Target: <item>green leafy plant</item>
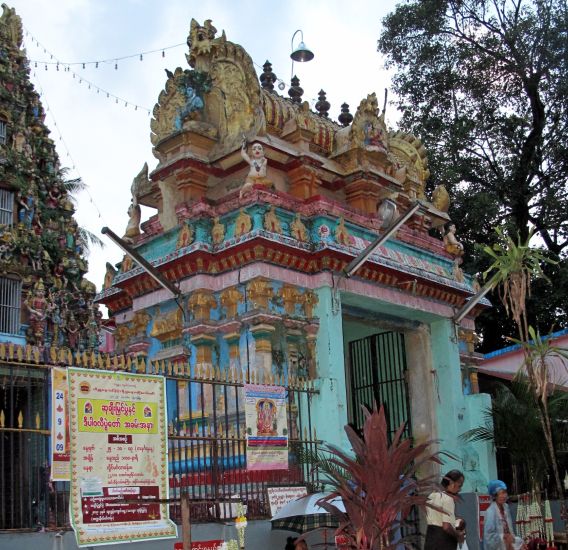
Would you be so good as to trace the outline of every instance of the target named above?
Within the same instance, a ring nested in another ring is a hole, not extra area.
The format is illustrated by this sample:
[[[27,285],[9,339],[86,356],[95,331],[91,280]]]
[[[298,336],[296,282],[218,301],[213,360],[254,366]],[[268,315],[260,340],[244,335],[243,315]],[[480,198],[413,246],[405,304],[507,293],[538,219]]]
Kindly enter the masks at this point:
[[[540,420],[553,472],[557,496],[562,499],[563,489],[557,462],[549,409],[548,398],[552,388],[549,377],[550,372],[549,368],[550,360],[554,357],[568,357],[565,350],[552,346],[549,339],[542,339],[537,331],[528,323],[526,302],[532,280],[544,277],[542,263],[554,263],[544,255],[542,251],[529,246],[532,231],[524,242],[519,238],[516,242],[498,229],[499,242],[490,247],[486,247],[485,251],[494,261],[484,274],[484,277],[491,276],[490,283],[500,287],[500,299],[517,326],[519,339],[510,339],[522,347],[524,355],[522,368],[526,373],[528,383],[536,401]],[[565,530],[568,535],[568,521],[565,521]]]
[[[402,439],[404,424],[399,427],[390,444],[384,408],[375,406],[372,412],[365,410],[365,420],[361,436],[350,426],[344,426],[354,454],[350,456],[335,446],[327,446],[326,450],[330,455],[325,466],[325,474],[335,490],[317,503],[340,520],[339,531],[349,538],[351,547],[360,550],[380,550],[393,548],[397,545],[392,542],[394,534],[403,524],[413,506],[427,507],[427,496],[437,485],[434,476],[416,476],[416,472],[430,463],[441,464],[440,455],[445,453],[430,453],[431,440],[414,446],[410,439]],[[346,512],[341,511],[332,501],[338,497],[342,499]]]

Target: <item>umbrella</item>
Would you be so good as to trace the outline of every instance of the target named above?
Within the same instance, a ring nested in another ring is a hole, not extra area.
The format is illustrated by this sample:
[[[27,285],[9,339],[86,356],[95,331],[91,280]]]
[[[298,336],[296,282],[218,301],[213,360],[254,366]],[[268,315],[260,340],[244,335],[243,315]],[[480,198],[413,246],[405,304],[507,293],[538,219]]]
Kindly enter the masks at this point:
[[[319,493],[311,494],[290,502],[277,512],[271,521],[272,525],[272,529],[279,529],[293,531],[302,534],[316,529],[325,528],[337,528],[339,525],[339,521],[324,509],[316,504],[319,500],[325,497],[330,493]],[[339,510],[346,511],[339,497],[331,501]]]

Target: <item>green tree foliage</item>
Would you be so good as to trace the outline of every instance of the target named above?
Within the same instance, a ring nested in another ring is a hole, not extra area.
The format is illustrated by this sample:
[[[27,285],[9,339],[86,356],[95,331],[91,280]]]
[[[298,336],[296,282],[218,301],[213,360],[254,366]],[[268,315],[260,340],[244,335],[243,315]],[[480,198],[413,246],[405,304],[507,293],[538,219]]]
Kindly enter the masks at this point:
[[[492,245],[494,241],[493,227],[500,226],[525,241],[532,226],[550,256],[561,263],[545,267],[545,273],[553,280],[565,281],[568,277],[566,250],[568,246],[568,148],[568,15],[566,0],[412,0],[401,5],[384,20],[384,29],[379,41],[379,50],[385,54],[388,68],[394,69],[393,84],[402,114],[401,127],[422,139],[429,153],[432,176],[429,185],[446,184],[453,199],[450,215],[454,219],[466,251],[466,270],[479,272],[487,269],[487,261],[474,244]],[[554,322],[557,327],[568,323],[568,286],[555,284],[552,288],[535,284],[533,299],[528,302],[530,322],[546,333]],[[481,317],[485,351],[504,345],[504,336],[514,334],[514,327],[500,309]]]

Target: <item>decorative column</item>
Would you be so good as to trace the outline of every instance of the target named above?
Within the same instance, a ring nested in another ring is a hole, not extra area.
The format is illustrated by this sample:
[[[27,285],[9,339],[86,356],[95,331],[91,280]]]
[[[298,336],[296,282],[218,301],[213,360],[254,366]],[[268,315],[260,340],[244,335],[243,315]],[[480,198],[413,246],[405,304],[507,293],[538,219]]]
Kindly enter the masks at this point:
[[[227,342],[229,349],[229,368],[239,370],[239,372],[241,368],[239,343],[240,341],[240,331],[241,323],[237,322],[234,322],[222,327],[223,332],[228,331],[223,335],[223,339]]]
[[[193,167],[188,167],[177,172],[175,181],[177,187],[180,192],[179,198],[184,202],[198,200],[204,197],[206,193],[208,176],[207,172]]]
[[[150,339],[146,335],[148,324],[151,318],[149,314],[145,311],[137,311],[134,315],[130,332],[131,336],[130,342],[127,349],[127,354],[129,357],[137,362],[137,372],[141,373],[145,373],[146,360],[151,343]]]
[[[293,196],[305,200],[318,194],[321,180],[318,176],[316,171],[312,166],[301,164],[289,170],[287,174],[290,182],[289,193]]]
[[[260,323],[250,327],[250,331],[254,339],[255,345],[254,365],[255,373],[259,378],[260,383],[265,382],[272,373],[272,335],[275,331],[275,327],[265,323]]]
[[[286,283],[281,288],[278,293],[278,294],[282,300],[283,304],[285,310],[287,315],[292,316],[297,316],[296,306],[301,304],[302,295],[297,287]]]
[[[225,312],[225,317],[228,321],[236,318],[238,314],[238,307],[243,301],[244,297],[237,286],[227,288],[220,293],[220,305],[224,308]]]
[[[247,283],[247,296],[250,307],[253,310],[259,309],[265,311],[269,311],[268,302],[273,296],[273,289],[270,280],[262,277],[258,277],[251,280]]]
[[[197,289],[191,293],[188,303],[188,308],[192,314],[193,321],[198,322],[208,322],[211,318],[211,309],[216,308],[217,303],[212,291],[205,289]]]
[[[362,177],[357,177],[347,183],[344,189],[345,189],[346,201],[350,206],[370,215],[375,215],[377,208],[377,204],[379,196],[379,189],[376,182]]]

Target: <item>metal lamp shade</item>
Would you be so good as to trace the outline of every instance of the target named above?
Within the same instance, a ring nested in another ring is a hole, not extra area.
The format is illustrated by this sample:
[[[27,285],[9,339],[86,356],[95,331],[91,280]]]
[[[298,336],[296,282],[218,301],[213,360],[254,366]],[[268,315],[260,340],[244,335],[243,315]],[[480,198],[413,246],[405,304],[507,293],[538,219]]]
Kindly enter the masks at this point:
[[[306,62],[312,60],[314,57],[314,53],[306,47],[305,42],[301,41],[296,49],[292,52],[290,56],[293,61],[300,62]]]
[[[383,229],[389,226],[393,221],[397,215],[398,211],[396,203],[390,199],[387,198],[382,202],[377,211],[378,215],[381,220],[381,225]]]

